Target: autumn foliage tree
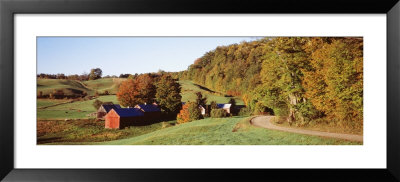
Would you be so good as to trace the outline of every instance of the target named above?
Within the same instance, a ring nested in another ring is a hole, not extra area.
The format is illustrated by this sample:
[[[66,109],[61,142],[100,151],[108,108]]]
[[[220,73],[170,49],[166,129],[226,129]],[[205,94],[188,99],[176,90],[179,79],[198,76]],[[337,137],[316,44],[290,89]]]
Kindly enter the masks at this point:
[[[126,81],[122,82],[118,90],[117,94],[117,98],[119,102],[122,106],[129,107],[133,107],[138,104],[149,103],[153,102],[154,100],[156,90],[151,76],[147,74],[142,74],[144,75],[140,75],[135,79],[127,79]]]
[[[180,85],[173,79],[169,76],[167,75],[163,75],[160,79],[160,80],[156,85],[156,92],[155,97],[158,104],[159,104],[162,111],[168,114],[174,114],[178,113],[182,106],[182,104],[181,100],[182,96],[180,95],[181,89]]]
[[[252,113],[273,113],[280,116],[287,116],[289,122],[298,125],[304,125],[316,120],[327,122],[331,125],[338,125],[344,127],[355,128],[362,132],[363,114],[363,38],[354,37],[276,37],[218,47],[206,53],[198,59],[185,71],[174,74],[180,79],[189,79],[196,83],[222,93],[240,96]]]
[[[183,105],[182,109],[177,116],[177,123],[180,124],[192,121],[201,119],[202,117],[200,109],[198,105],[194,102],[187,102],[187,103]]]
[[[258,108],[265,106],[264,109],[270,108],[282,110],[287,110],[288,118],[289,123],[300,121],[304,122],[307,118],[312,117],[313,113],[309,113],[310,108],[304,109],[305,106],[310,105],[303,95],[305,91],[302,84],[303,73],[302,70],[308,66],[307,61],[307,53],[303,50],[303,46],[307,41],[307,39],[294,37],[277,38],[270,41],[267,45],[261,71],[261,79],[262,83],[259,87],[258,91],[264,94],[264,104],[256,103]],[[271,103],[267,100],[274,100],[274,103]]]
[[[186,103],[182,108],[177,116],[177,123],[180,124],[185,123],[190,121],[190,116],[188,106],[189,108],[189,103]]]
[[[362,128],[363,108],[363,41],[359,38],[311,38],[305,47],[310,56],[310,61],[311,69],[304,71],[305,75],[303,81],[304,86],[307,91],[305,95],[312,103],[316,108],[324,113],[328,119],[342,126],[349,126],[358,128]]]
[[[154,102],[154,100],[156,92],[156,86],[155,86],[153,77],[149,74],[143,74],[136,77],[138,78],[135,79],[137,83],[139,92],[142,99],[142,103],[150,103]]]

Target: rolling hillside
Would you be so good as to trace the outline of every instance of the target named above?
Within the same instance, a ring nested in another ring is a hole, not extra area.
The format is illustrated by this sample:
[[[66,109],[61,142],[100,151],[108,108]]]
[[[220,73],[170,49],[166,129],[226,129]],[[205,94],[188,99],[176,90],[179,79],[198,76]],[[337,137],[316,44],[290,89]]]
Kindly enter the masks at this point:
[[[62,90],[65,95],[71,95],[79,93],[85,92],[89,95],[94,95],[97,90],[100,93],[104,93],[104,91],[108,91],[110,94],[114,94],[117,92],[118,86],[124,79],[118,78],[102,78],[104,79],[92,80],[82,82],[74,80],[54,79],[37,79],[37,92],[42,91],[43,95],[47,95],[51,93],[55,90]]]
[[[361,143],[342,140],[312,136],[285,132],[270,130],[254,127],[249,124],[250,117],[233,117],[231,118],[218,118],[220,119],[211,118],[194,121],[163,129],[139,136],[119,140],[97,143],[89,143],[92,144],[120,145],[294,145],[324,145],[335,144],[348,145],[359,144]]]
[[[79,119],[88,118],[87,115],[96,111],[93,106],[94,100],[83,100],[61,99],[37,99],[37,105],[38,109],[37,114],[38,119]],[[106,78],[96,80],[86,81],[82,83],[78,81],[70,80],[42,79],[38,79],[38,92],[41,91],[44,93],[50,93],[55,89],[62,89],[66,93],[72,93],[71,90],[79,90],[87,92],[90,95],[94,95],[95,92],[103,93],[107,90],[111,94],[116,94],[118,85],[123,80],[116,78]],[[224,96],[223,94],[215,92],[199,85],[197,85],[190,81],[179,81],[182,87],[182,102],[194,101],[196,98],[195,92],[202,92],[207,98],[208,103],[215,101],[218,103],[227,103],[231,97]],[[118,102],[116,95],[104,95],[97,98],[97,99],[103,102],[112,102],[117,104]],[[243,101],[239,98],[235,98],[237,104],[242,106]]]
[[[49,101],[48,99],[38,99],[37,102],[38,107],[37,114],[38,119],[77,119],[88,118],[87,115],[96,111],[93,105],[94,100],[70,101],[64,99],[64,103],[56,102],[60,100],[53,100]],[[118,103],[117,99],[115,95],[108,95],[104,96],[99,96],[97,99],[103,102],[109,102]],[[39,106],[46,104],[48,105],[44,108],[39,108]],[[49,104],[53,101],[53,105]]]
[[[37,92],[42,91],[43,95],[47,95],[51,93],[55,90],[61,90],[63,91],[65,95],[69,95],[78,94],[84,92],[88,93],[89,95],[94,94],[94,91],[86,87],[85,85],[78,81],[73,80],[55,79],[37,79]]]
[[[243,100],[237,97],[233,97],[225,96],[225,94],[211,90],[202,86],[196,84],[189,80],[183,80],[179,82],[182,88],[181,93],[183,102],[192,101],[193,101],[197,98],[196,97],[195,92],[200,92],[205,96],[207,97],[207,102],[209,105],[211,101],[215,101],[218,103],[227,103],[231,99],[229,98],[234,98],[236,102],[237,105],[244,105],[244,104]]]
[[[99,92],[99,93],[103,93],[108,90],[109,94],[115,94],[118,90],[118,86],[121,82],[125,80],[125,78],[104,78],[102,79],[101,79],[85,81],[83,83],[86,87]]]
[[[44,133],[39,138],[41,144],[95,144],[118,145],[164,145],[168,144],[175,145],[288,145],[292,144],[301,145],[323,145],[336,144],[352,145],[361,143],[347,141],[278,131],[268,130],[251,126],[248,122],[251,117],[208,118],[178,125],[174,125],[176,121],[168,121],[167,128],[163,126],[167,123],[158,123],[150,126],[136,127],[132,127],[119,130],[105,130],[103,122],[91,122],[82,119],[88,118],[88,114],[96,111],[92,105],[94,100],[61,99],[57,100],[51,99],[38,99],[37,102],[38,107],[37,116],[42,129],[45,131],[50,130],[55,123],[61,131],[57,132]],[[111,79],[100,79],[95,81],[89,81],[82,83],[66,80],[38,80],[38,90],[65,89],[65,90],[80,89],[92,93],[99,91],[111,90],[115,88],[116,82]],[[211,90],[200,85],[195,84],[191,81],[185,80],[179,82],[182,87],[182,101],[195,100],[195,92],[201,92],[208,98],[208,102],[215,101],[219,103],[226,103],[231,97],[225,95]],[[118,103],[117,99],[115,95],[105,95],[96,98],[104,102],[109,101],[114,103]],[[244,104],[241,99],[234,97],[238,105]],[[66,119],[77,119],[66,122],[56,120],[63,120]],[[49,140],[53,138],[57,138],[57,140]]]

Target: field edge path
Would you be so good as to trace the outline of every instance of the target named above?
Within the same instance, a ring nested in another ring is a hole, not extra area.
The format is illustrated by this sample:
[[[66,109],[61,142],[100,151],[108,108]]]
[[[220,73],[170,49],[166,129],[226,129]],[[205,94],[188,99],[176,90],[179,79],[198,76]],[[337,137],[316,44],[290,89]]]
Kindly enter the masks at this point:
[[[278,126],[271,123],[270,120],[275,116],[259,116],[252,118],[250,121],[251,124],[255,126],[269,129],[282,131],[296,133],[300,134],[313,135],[317,136],[334,138],[347,140],[352,141],[363,142],[363,136],[361,135],[346,134],[338,133],[334,133],[318,131],[309,130],[292,128]]]

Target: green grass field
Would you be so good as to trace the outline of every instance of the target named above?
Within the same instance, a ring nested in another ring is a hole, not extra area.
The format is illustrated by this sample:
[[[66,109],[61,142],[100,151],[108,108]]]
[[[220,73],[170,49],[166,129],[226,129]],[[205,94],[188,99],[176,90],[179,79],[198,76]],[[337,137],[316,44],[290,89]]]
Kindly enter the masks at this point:
[[[84,85],[92,90],[97,91],[100,93],[105,93],[103,92],[107,91],[111,94],[116,94],[116,93],[118,90],[118,86],[121,82],[125,80],[125,78],[103,78],[101,79],[85,81],[83,83]]]
[[[54,105],[63,103],[71,101],[72,100],[66,100],[62,99],[56,100],[58,99],[37,99],[37,107],[40,108],[52,106]]]
[[[179,82],[182,88],[182,94],[181,92],[183,102],[191,101],[195,101],[196,97],[195,93],[198,92],[202,92],[203,96],[207,96],[207,102],[209,105],[211,101],[215,101],[218,103],[228,103],[228,102],[232,97],[227,97],[221,96],[217,93],[213,93],[213,91],[210,91],[199,86],[188,80],[181,80]],[[244,103],[242,99],[235,97],[233,97],[235,100],[237,105],[244,105]]]
[[[78,101],[74,101],[74,102],[57,105],[48,107],[44,109],[40,109],[38,105],[43,105],[49,103],[48,99],[37,99],[37,103],[38,107],[37,114],[38,119],[71,119],[88,118],[87,115],[91,113],[96,111],[96,110],[93,106],[93,104],[94,100]],[[109,102],[118,103],[117,98],[115,95],[107,95],[105,96],[99,96],[98,100],[100,100],[104,102]],[[62,100],[52,100],[55,104],[59,101],[66,101],[61,99]]]
[[[118,89],[118,85],[125,79],[123,78],[102,78],[104,79],[92,80],[82,82],[74,80],[51,79],[37,79],[37,92],[42,91],[43,95],[47,95],[51,93],[55,90],[62,90],[65,95],[72,95],[77,92],[82,91],[86,92],[89,95],[94,95],[97,90],[101,94],[107,91],[111,94],[116,94]]]
[[[105,142],[79,142],[67,143],[70,144],[88,144],[111,145],[356,145],[361,143],[342,140],[290,133],[259,128],[252,126],[248,123],[250,117],[233,117],[231,118],[221,118],[217,119],[213,118],[208,118],[157,130],[143,135]]]
[[[72,95],[76,92],[80,91],[88,93],[89,95],[94,94],[94,92],[78,81],[72,80],[52,79],[37,79],[37,92],[42,91],[43,95],[47,95],[51,93],[55,90],[61,90],[63,91],[65,95]]]
[[[172,121],[161,123],[156,123],[151,125],[143,126],[138,126],[117,130],[104,128],[104,121],[96,121],[92,119],[87,120],[84,119],[65,121],[38,121],[37,126],[37,144],[47,144],[58,143],[62,144],[67,142],[96,142],[107,141],[125,138],[138,136],[158,130],[164,127],[168,127],[173,125],[177,121]]]
[[[93,105],[94,100],[51,99],[37,99],[37,115],[38,119],[73,119],[88,118],[87,115],[91,113],[96,111]],[[72,80],[48,79],[37,79],[37,92],[42,91],[44,95],[46,95],[52,92],[56,89],[61,90],[67,95],[72,95],[77,90],[86,92],[90,95],[94,95],[96,91],[103,93],[107,90],[111,94],[115,94],[118,86],[123,79],[115,78],[103,78],[105,79],[92,80],[83,82]],[[118,103],[117,99],[115,95],[106,95],[96,98],[104,102],[109,102]]]

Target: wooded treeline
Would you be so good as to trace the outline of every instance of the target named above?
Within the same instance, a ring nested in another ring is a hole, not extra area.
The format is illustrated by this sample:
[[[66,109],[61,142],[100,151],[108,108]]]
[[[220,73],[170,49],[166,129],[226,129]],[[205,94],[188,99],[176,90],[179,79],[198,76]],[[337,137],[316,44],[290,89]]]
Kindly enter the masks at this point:
[[[313,37],[302,38],[298,37],[284,37],[280,38],[267,38],[255,41],[218,47],[214,50],[208,52],[196,60],[189,66],[188,70],[176,73],[175,77],[182,79],[188,79],[211,89],[231,95],[242,97],[246,105],[253,113],[272,112],[276,115],[287,116],[289,124],[305,125],[310,122],[321,121],[334,125],[358,129],[362,129],[363,111],[363,39],[346,37],[327,37],[323,38]]]

